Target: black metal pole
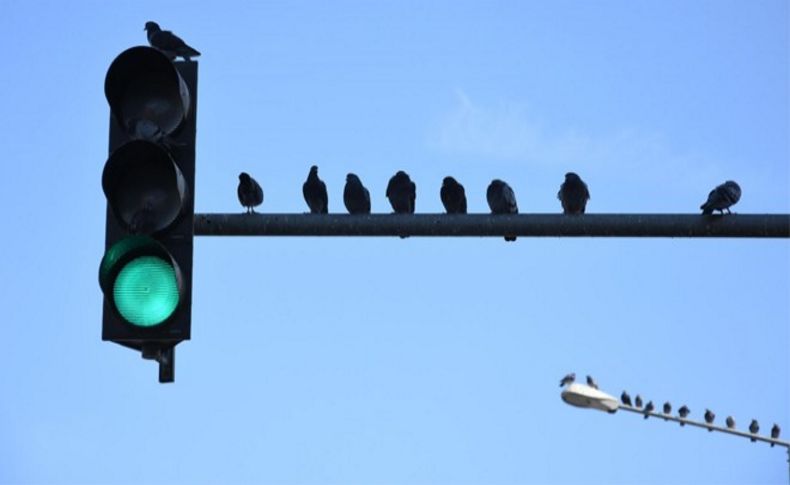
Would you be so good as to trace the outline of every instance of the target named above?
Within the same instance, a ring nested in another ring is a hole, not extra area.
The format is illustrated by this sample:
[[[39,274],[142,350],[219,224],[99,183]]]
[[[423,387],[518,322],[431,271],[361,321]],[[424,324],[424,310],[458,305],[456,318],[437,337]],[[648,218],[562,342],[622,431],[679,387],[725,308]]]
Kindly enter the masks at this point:
[[[559,214],[529,214],[507,215],[476,214],[462,215],[432,214],[383,214],[361,215],[335,214],[316,215],[310,214],[242,214],[204,213],[194,215],[194,234],[198,236],[469,236],[488,237],[510,235],[524,237],[673,237],[790,238],[790,214],[737,214],[704,216],[696,214],[589,214],[574,216]]]

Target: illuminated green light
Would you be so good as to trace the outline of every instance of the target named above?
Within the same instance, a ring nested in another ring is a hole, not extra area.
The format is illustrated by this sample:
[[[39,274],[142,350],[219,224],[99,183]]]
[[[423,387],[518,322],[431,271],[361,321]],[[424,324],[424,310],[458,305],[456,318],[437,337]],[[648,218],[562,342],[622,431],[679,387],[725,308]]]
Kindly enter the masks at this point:
[[[142,256],[132,260],[124,266],[118,274],[114,283],[113,296],[115,305],[121,315],[129,322],[134,325],[145,327],[155,326],[163,322],[173,314],[179,302],[179,296],[178,285],[175,271],[171,264],[158,257],[152,256]]]

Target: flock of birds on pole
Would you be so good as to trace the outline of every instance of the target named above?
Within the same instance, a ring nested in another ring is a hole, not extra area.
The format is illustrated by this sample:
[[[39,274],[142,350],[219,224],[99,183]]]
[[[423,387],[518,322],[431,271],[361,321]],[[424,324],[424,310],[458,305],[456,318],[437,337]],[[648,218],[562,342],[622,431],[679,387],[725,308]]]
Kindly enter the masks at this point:
[[[634,408],[644,410],[644,420],[648,419],[650,413],[654,412],[655,406],[652,400],[644,404],[641,396],[637,394],[632,401],[631,396],[624,390],[620,397],[622,404]],[[563,377],[560,382],[560,387],[564,387],[575,382],[576,377],[575,373],[570,373]],[[713,426],[716,416],[714,412],[706,408],[704,415],[704,422]],[[684,404],[677,410],[679,418],[686,419],[692,411]],[[778,424],[774,423],[770,432],[771,439],[779,439],[781,429]],[[749,428],[749,432],[754,435],[758,434],[760,428],[757,419],[752,419]],[[662,405],[662,411],[664,415],[671,416],[672,410],[672,404],[668,401]],[[588,386],[597,390],[599,388],[597,383],[592,376],[586,375],[586,382]],[[728,429],[734,430],[736,426],[735,419],[731,416],[727,416],[725,423]],[[707,431],[712,432],[714,429],[709,427]],[[681,421],[679,425],[683,426],[686,424]],[[757,440],[753,438],[750,440],[754,442]],[[771,443],[772,448],[775,443]]]
[[[389,179],[385,194],[395,214],[411,214],[415,213],[416,185],[405,171],[399,171]],[[587,184],[575,172],[567,172],[557,195],[565,214],[576,215],[585,213],[590,194]],[[318,167],[314,164],[310,169],[306,180],[303,185],[303,196],[311,214],[328,214],[328,195],[326,185],[318,176]],[[344,204],[349,214],[369,214],[371,210],[370,193],[355,173],[347,173],[343,196]],[[727,181],[711,190],[705,203],[700,206],[703,215],[709,215],[716,211],[730,213],[730,207],[740,200],[741,190],[735,181]],[[518,214],[518,207],[514,191],[507,183],[499,179],[494,179],[489,185],[486,192],[487,201],[492,214]],[[464,186],[451,176],[447,176],[443,180],[439,195],[447,214],[466,214],[468,209]],[[255,213],[254,208],[262,204],[264,199],[263,191],[259,183],[246,172],[240,172],[237,193],[239,202],[245,208],[247,213]],[[509,237],[505,240],[515,240],[515,237]]]
[[[162,52],[171,60],[180,57],[188,62],[193,57],[201,56],[199,52],[170,31],[164,30],[155,22],[147,21],[144,28],[149,44]],[[394,213],[411,214],[415,213],[416,185],[405,171],[398,171],[389,181],[386,193]],[[558,196],[565,214],[584,214],[590,195],[588,187],[576,173],[568,172],[559,190]],[[518,208],[514,191],[506,182],[495,178],[487,187],[486,198],[492,214],[518,214]],[[711,191],[706,202],[700,206],[703,214],[708,215],[716,211],[730,213],[729,208],[740,200],[741,192],[739,185],[733,181],[727,181]],[[318,176],[318,167],[313,165],[303,186],[303,194],[311,214],[328,214],[328,197],[325,183]],[[343,197],[346,208],[350,214],[367,214],[371,212],[370,194],[356,174],[348,173]],[[444,178],[440,191],[440,198],[448,214],[467,214],[467,203],[464,188],[455,178],[449,176]],[[248,213],[254,213],[254,208],[262,204],[264,197],[260,184],[246,172],[239,174],[238,200]],[[505,240],[514,241],[515,236],[507,236]]]

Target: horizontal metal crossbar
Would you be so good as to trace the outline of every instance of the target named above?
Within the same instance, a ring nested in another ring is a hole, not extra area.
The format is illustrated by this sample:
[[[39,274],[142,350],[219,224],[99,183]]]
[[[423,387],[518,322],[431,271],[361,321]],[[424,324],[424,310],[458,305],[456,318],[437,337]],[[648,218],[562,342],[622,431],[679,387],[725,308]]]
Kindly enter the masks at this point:
[[[490,214],[382,214],[360,215],[336,214],[245,214],[203,213],[194,215],[194,234],[198,236],[456,236],[497,237],[508,235],[523,237],[701,237],[754,238],[790,238],[790,214],[734,214],[705,216],[697,214],[587,214],[583,215],[539,214],[494,215]]]

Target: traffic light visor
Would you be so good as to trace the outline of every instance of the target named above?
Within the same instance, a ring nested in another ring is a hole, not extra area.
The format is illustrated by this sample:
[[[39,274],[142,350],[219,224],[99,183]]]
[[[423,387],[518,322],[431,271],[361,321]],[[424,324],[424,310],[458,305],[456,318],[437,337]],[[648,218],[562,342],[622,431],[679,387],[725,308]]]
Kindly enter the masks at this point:
[[[167,150],[155,143],[141,140],[135,140],[123,145],[112,153],[105,166],[102,178],[102,185],[109,204],[118,222],[127,230],[133,233],[150,234],[169,227],[182,212],[187,201],[187,186],[183,175]]]
[[[189,90],[171,60],[160,51],[150,47],[139,46],[128,49],[116,57],[108,70],[105,80],[105,94],[113,114],[118,122],[129,132],[135,131],[134,127],[139,123],[156,126],[165,134],[172,134],[188,116],[190,108]]]
[[[163,246],[148,236],[133,236],[121,240],[109,249],[102,260],[99,277],[102,290],[120,316],[129,324],[140,327],[151,327],[164,323],[174,313],[182,299],[183,289],[181,272],[176,262]]]

